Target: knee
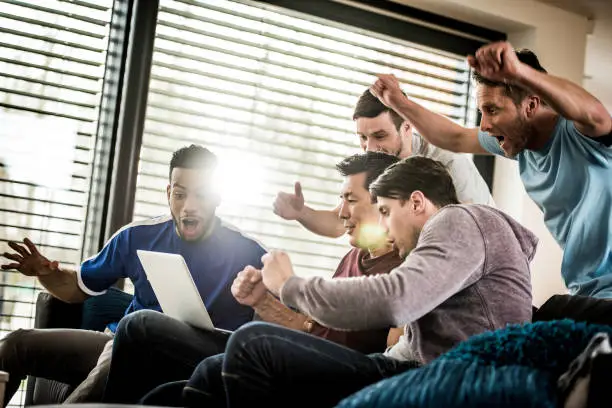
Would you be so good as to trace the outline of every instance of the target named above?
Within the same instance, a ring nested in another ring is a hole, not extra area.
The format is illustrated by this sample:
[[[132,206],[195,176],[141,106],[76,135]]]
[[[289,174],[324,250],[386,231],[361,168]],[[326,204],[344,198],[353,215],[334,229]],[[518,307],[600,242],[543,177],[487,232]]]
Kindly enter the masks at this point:
[[[236,354],[243,354],[248,343],[250,349],[264,343],[264,340],[269,339],[278,335],[278,331],[283,329],[282,327],[270,323],[262,322],[251,322],[242,326],[231,335],[226,348],[226,354],[230,359]]]
[[[24,348],[25,337],[33,331],[29,329],[19,329],[10,333],[1,340],[0,341],[0,362],[4,368],[7,361],[11,358],[17,358],[21,354],[20,350]]]
[[[142,341],[146,341],[149,337],[149,333],[162,322],[164,315],[158,312],[150,310],[141,310],[129,314],[122,318],[119,323],[115,335],[115,341],[123,344],[130,343],[137,343]]]

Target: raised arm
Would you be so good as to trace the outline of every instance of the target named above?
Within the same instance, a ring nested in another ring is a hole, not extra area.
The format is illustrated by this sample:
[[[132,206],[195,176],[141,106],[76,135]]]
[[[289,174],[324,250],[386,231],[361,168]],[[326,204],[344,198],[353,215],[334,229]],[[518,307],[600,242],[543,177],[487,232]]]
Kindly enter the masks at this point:
[[[23,246],[12,241],[8,244],[16,253],[4,253],[3,256],[7,259],[13,261],[13,263],[1,265],[3,270],[15,269],[27,276],[37,276],[40,282],[52,295],[61,300],[68,303],[82,303],[88,296],[78,287],[76,271],[64,268],[60,268],[57,261],[51,261],[42,255],[31,241],[26,238]]]
[[[298,181],[295,184],[295,190],[293,194],[282,192],[278,193],[274,203],[274,213],[287,220],[296,220],[310,231],[316,234],[328,237],[335,238],[340,236],[345,232],[342,223],[339,218],[339,207],[332,210],[315,210],[305,205],[301,185]]]
[[[464,127],[453,122],[444,116],[433,112],[406,97],[402,91],[398,80],[394,75],[380,74],[375,84],[371,87],[371,91],[383,103],[412,124],[425,139],[434,145],[447,150],[455,152],[479,154],[489,153],[480,146],[478,139],[478,129]]]
[[[272,292],[279,291],[283,303],[308,315],[324,326],[344,330],[361,330],[403,325],[418,319],[473,282],[481,276],[484,259],[484,244],[481,233],[470,214],[460,208],[448,208],[436,216],[436,220],[427,226],[419,239],[419,246],[415,248],[401,265],[388,274],[354,278],[299,278],[293,274],[288,256],[283,253],[271,253],[264,256],[263,281]]]
[[[506,81],[529,89],[547,103],[552,109],[565,118],[575,123],[577,129],[586,136],[597,137],[608,135],[612,132],[612,119],[610,114],[600,101],[584,89],[568,80],[539,71],[524,63],[520,62],[511,44],[507,42],[498,42],[485,46],[478,50],[475,56],[468,59],[471,66],[485,77],[495,81]]]

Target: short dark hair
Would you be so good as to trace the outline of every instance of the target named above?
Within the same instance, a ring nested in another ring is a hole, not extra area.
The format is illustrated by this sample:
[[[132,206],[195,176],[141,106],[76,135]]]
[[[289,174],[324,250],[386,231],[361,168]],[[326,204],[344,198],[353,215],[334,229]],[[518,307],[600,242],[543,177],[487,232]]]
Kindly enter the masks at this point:
[[[376,117],[385,112],[390,112],[390,116],[397,130],[400,130],[402,124],[405,120],[393,110],[384,105],[378,98],[371,93],[369,87],[360,97],[356,105],[353,116],[353,120],[356,120],[362,117],[371,118]]]
[[[216,155],[206,148],[199,145],[192,144],[190,146],[181,148],[174,152],[170,162],[169,179],[171,179],[172,172],[174,168],[200,169],[198,168],[214,170],[217,164],[217,159]]]
[[[414,191],[420,191],[433,203],[440,208],[447,205],[459,203],[452,177],[442,163],[422,156],[415,156],[404,159],[388,168],[380,177],[371,184],[370,191],[373,196],[402,200],[408,200]]]
[[[353,155],[344,159],[336,165],[336,167],[340,174],[345,177],[356,174],[362,173],[366,173],[365,189],[369,189],[371,184],[375,180],[390,166],[398,162],[400,159],[395,156],[380,152],[368,152]]]
[[[505,95],[511,98],[516,105],[520,104],[531,92],[525,88],[511,84],[489,80],[476,71],[474,69],[472,76],[476,83],[492,87],[503,87]],[[541,72],[547,73],[546,69],[544,69],[540,63],[538,58],[533,51],[526,49],[522,49],[518,50],[514,50],[519,61],[528,65],[534,69]]]

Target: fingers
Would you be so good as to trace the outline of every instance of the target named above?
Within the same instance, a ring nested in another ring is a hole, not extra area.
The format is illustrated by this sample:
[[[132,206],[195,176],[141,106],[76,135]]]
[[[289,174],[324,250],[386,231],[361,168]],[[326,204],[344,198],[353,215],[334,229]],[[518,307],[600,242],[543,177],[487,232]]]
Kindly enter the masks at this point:
[[[241,273],[243,274],[243,279],[248,282],[254,284],[255,284],[262,280],[262,278],[261,271],[251,266],[247,266]]]
[[[30,250],[31,254],[40,256],[40,254],[38,250],[31,240],[25,237],[24,242],[28,248]]]
[[[28,257],[30,254],[27,250],[27,249],[16,243],[11,241],[12,242],[8,242],[8,246],[12,249],[19,253],[20,255],[24,257]]]
[[[294,189],[296,197],[301,198],[303,198],[302,187],[300,182],[295,182]]]
[[[21,265],[17,263],[12,263],[10,264],[4,264],[0,266],[2,270],[17,270]]]
[[[247,266],[243,271],[238,274],[232,285],[231,290],[233,295],[237,298],[244,298],[250,295],[253,291],[256,285],[260,283],[262,279],[261,272],[257,269],[251,266]]]
[[[2,256],[7,259],[18,262],[18,263],[22,263],[24,258],[21,255],[17,254],[13,254],[5,252]]]

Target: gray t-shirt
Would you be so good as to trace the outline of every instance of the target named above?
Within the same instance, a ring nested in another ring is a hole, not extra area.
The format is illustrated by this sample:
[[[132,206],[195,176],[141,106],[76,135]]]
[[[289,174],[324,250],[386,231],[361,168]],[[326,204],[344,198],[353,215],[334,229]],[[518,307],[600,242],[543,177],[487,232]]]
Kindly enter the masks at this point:
[[[531,320],[532,300],[529,263],[535,253],[538,238],[503,212],[484,205],[454,205],[445,207],[429,219],[422,230],[416,247],[406,258],[402,264],[387,275],[336,279],[291,277],[282,288],[281,299],[287,306],[295,307],[325,326],[341,330],[358,330],[405,325],[405,333],[397,344],[386,352],[387,356],[401,360],[414,360],[427,363],[472,335]]]

